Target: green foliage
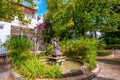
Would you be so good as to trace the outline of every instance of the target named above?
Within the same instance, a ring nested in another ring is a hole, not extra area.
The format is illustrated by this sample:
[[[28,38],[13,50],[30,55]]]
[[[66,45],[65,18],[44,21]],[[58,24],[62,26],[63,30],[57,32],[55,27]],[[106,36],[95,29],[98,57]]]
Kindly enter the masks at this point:
[[[0,10],[0,20],[6,21],[10,21],[13,20],[14,16],[18,16],[20,20],[22,20],[23,22],[24,14],[22,9],[18,7],[18,4],[22,3],[24,1],[22,0],[0,0],[0,7],[1,5]],[[34,0],[23,0],[28,2],[30,3],[32,8],[36,6],[33,5],[35,5],[33,1]],[[16,6],[17,6],[17,7],[16,8]]]
[[[105,34],[104,38],[107,45],[119,45],[120,43],[120,31],[106,31]]]
[[[108,45],[107,44],[106,49],[120,49],[120,45],[118,44],[114,45]]]
[[[13,20],[14,16],[19,16],[20,19],[24,18],[23,17],[22,11],[23,13],[22,9],[21,9],[17,7],[16,6],[16,5],[13,0],[1,0],[0,3],[1,7],[0,8],[0,20],[10,21]]]
[[[22,1],[30,3],[30,7],[32,8],[36,8],[34,7],[36,6],[33,0],[18,0],[15,2],[20,3],[24,2]]]
[[[107,56],[112,54],[112,51],[110,50],[99,50],[97,53],[98,56]]]
[[[107,44],[110,45],[115,45],[120,44],[120,38],[109,38],[111,37],[105,39]]]
[[[113,8],[115,5],[120,4],[119,0],[46,0],[48,12],[47,13],[45,16],[45,18],[49,23],[46,28],[47,32],[48,32],[49,38],[58,37],[69,39],[72,38],[73,34],[81,36],[85,36],[85,34],[87,31],[91,31],[102,30],[102,31],[109,30],[117,30],[118,26],[119,28],[120,15],[114,12],[111,8]]]
[[[106,49],[120,49],[120,31],[106,31],[104,37],[104,39],[106,43],[107,44]]]
[[[50,66],[42,62],[40,62],[38,57],[36,56],[32,56],[32,57],[28,59],[24,62],[21,64],[22,65],[17,68],[15,68],[15,72],[16,71],[27,78],[29,80],[34,80],[36,78],[58,78],[62,77],[61,71],[59,67],[54,65],[50,65]]]
[[[46,52],[44,54],[47,56],[51,55],[53,49],[53,45],[52,44],[48,44],[48,46]]]
[[[98,46],[99,51],[100,50],[104,50],[106,47],[107,46],[105,42],[104,38],[101,38],[99,41]]]
[[[64,42],[62,42],[61,49],[65,55],[66,55],[70,57],[77,57],[82,56],[83,60],[83,62],[89,63],[90,64],[89,69],[90,70],[94,69],[96,66],[96,53],[98,45],[98,41],[94,39],[82,38],[79,39],[74,41],[75,40],[71,40]]]
[[[30,51],[29,50],[32,45],[31,41],[25,36],[13,36],[9,38],[4,45],[10,50],[9,54],[14,66],[14,70],[18,72],[20,74],[24,76],[29,80],[32,80],[36,78],[54,78],[58,77],[56,78],[62,77],[62,76],[60,68],[54,65],[52,66],[51,64],[50,66],[44,63],[39,61],[39,57],[38,56],[30,55]]]
[[[26,59],[30,54],[30,50],[29,50],[31,47],[32,46],[32,42],[26,37],[28,36],[11,36],[6,42],[5,44],[4,44],[7,49],[9,50],[9,54],[11,59],[15,65],[17,65],[26,60]]]
[[[96,53],[98,46],[98,41],[94,39],[84,38],[79,38],[75,40],[70,40],[64,41],[66,40],[59,42],[60,48],[64,55],[71,58],[79,58],[77,57],[82,56],[83,60],[82,61],[86,63],[89,63],[90,64],[89,68],[90,70],[95,68],[96,66],[96,57],[97,53],[96,55],[97,51]],[[46,51],[50,54],[53,49],[51,46],[53,45],[48,46],[48,48],[50,50]]]

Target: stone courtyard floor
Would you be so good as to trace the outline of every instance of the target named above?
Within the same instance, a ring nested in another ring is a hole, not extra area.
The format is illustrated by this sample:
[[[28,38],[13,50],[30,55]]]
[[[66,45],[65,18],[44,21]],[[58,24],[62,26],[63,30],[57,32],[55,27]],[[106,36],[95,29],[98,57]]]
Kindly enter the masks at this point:
[[[104,57],[98,57],[98,63],[101,69],[100,73],[98,74],[96,78],[92,79],[93,80],[120,80],[120,50],[114,50],[112,55]]]
[[[11,68],[9,67],[12,66],[8,63],[6,64],[0,64],[0,80],[9,80],[11,72]]]
[[[101,69],[100,73],[93,79],[91,80],[120,80],[120,50],[114,50],[112,55],[104,57],[98,57],[98,63]],[[11,66],[9,64],[3,65],[0,64],[0,80],[13,80],[9,78],[11,76],[9,76],[11,72],[11,69],[6,67],[6,68],[2,66]],[[67,80],[69,80],[68,78]],[[77,80],[79,80],[78,78]]]

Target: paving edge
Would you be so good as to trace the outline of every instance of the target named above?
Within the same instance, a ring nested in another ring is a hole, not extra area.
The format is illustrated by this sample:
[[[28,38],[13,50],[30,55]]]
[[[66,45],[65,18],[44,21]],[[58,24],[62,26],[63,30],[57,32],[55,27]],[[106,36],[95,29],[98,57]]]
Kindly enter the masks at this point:
[[[92,71],[88,73],[83,75],[79,75],[77,76],[71,77],[71,80],[89,80],[95,77],[99,74],[100,70],[101,70],[99,65],[97,64],[95,69]]]

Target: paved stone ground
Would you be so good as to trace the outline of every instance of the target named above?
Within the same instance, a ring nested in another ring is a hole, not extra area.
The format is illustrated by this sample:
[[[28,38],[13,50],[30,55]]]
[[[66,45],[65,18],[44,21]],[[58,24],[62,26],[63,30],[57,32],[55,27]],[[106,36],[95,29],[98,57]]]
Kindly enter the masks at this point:
[[[12,67],[10,62],[6,62],[4,63],[0,58],[0,80],[9,80],[11,72],[11,67]]]
[[[97,77],[91,80],[120,80],[120,50],[115,50],[114,52],[113,50],[113,55],[108,56],[104,57],[98,57],[98,62],[101,68],[101,70]]]
[[[0,80],[8,80],[9,78],[9,76],[11,72],[9,69],[0,69]]]
[[[120,80],[120,50],[114,50],[113,53],[114,54],[106,57],[98,57],[98,62],[101,68],[101,70],[99,74],[98,74],[96,78],[95,78],[91,80]],[[11,80],[13,79],[9,79],[9,76],[11,72],[10,69],[4,68],[6,67],[2,68],[1,66],[2,66],[0,63],[0,80]],[[4,66],[6,66],[5,64]],[[68,78],[67,80],[69,80]]]
[[[93,79],[94,80],[120,80],[120,65],[116,65],[116,64],[113,65],[112,63],[114,63],[114,62],[111,62],[111,64],[108,63],[106,62],[108,61],[104,62],[100,61],[99,64],[101,68],[101,72],[98,74],[97,78]]]

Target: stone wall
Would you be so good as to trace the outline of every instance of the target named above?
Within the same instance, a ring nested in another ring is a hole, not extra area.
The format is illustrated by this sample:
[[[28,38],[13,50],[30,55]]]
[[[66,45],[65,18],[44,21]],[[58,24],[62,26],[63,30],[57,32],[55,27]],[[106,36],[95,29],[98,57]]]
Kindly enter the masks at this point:
[[[21,32],[24,36],[24,34],[28,36],[29,39],[33,41],[33,45],[32,50],[34,50],[34,45],[35,47],[34,42],[34,38],[37,37],[38,45],[38,51],[44,50],[44,46],[45,42],[43,38],[43,33],[44,29],[38,29],[38,33],[36,34],[34,33],[34,29],[29,28],[25,27],[19,28],[21,27],[16,27],[12,26],[11,29],[11,35],[18,36],[16,35],[21,35]]]

